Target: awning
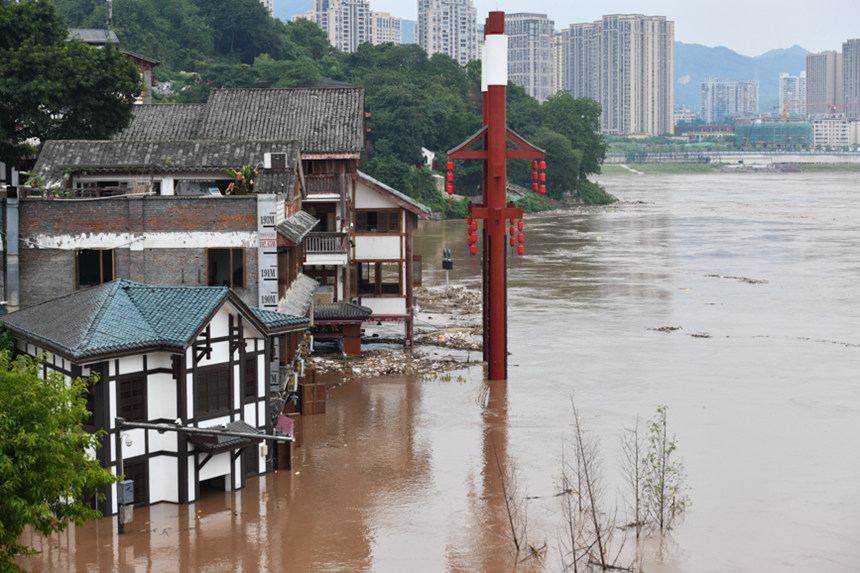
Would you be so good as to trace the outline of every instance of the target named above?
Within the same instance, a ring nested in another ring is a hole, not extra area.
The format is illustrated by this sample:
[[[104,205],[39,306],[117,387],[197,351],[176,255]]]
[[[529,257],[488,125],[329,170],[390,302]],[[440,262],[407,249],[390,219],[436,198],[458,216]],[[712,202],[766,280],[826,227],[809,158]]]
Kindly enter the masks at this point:
[[[249,445],[262,442],[262,438],[242,437],[223,435],[195,434],[193,431],[189,433],[189,439],[198,449],[210,454],[216,454],[246,447]],[[242,421],[229,422],[226,426],[213,426],[204,429],[209,430],[218,430],[222,429],[231,432],[238,432],[252,434],[258,433],[257,429]]]

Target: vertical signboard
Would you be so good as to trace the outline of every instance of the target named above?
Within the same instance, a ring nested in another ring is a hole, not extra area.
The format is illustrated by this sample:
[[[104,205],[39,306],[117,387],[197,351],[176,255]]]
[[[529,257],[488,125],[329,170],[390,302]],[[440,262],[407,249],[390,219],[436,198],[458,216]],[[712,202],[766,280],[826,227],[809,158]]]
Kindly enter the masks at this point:
[[[277,310],[278,302],[277,234],[275,228],[278,219],[277,204],[277,197],[273,194],[257,194],[257,203],[258,235],[259,239],[258,250],[258,308]]]

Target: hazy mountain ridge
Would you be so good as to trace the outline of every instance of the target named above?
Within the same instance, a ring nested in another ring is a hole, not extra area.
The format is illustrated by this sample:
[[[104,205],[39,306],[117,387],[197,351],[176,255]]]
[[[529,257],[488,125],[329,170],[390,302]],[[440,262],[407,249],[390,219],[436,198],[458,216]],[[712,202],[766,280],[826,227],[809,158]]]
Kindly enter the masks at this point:
[[[744,56],[726,47],[709,47],[698,44],[675,42],[675,105],[698,111],[700,104],[700,83],[709,77],[733,80],[759,80],[759,112],[770,112],[779,104],[779,73],[787,73],[797,76],[806,66],[806,55],[810,52],[797,45],[787,49],[774,49],[755,57]]]

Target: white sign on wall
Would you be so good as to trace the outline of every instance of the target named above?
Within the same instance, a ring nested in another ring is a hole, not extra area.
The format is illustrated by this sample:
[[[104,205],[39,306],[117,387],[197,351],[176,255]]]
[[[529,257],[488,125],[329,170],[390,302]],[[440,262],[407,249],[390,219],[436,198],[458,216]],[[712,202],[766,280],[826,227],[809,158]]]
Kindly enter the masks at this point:
[[[259,300],[258,307],[277,311],[278,301],[277,233],[275,227],[278,218],[277,197],[273,194],[257,194],[257,203],[258,233],[259,240],[258,251],[258,294]]]

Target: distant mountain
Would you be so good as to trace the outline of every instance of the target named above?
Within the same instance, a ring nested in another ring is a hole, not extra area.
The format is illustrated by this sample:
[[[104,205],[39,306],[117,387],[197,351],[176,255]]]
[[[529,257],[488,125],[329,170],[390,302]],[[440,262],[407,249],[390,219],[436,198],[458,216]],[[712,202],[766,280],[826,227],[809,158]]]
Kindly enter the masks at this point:
[[[759,112],[769,112],[779,105],[779,73],[787,73],[797,75],[806,68],[806,56],[809,52],[798,45],[787,49],[774,49],[756,57],[743,56],[725,47],[708,47],[697,44],[689,44],[675,41],[675,105],[687,107],[692,110],[698,110],[700,106],[700,83],[709,77],[733,80],[759,80]]]

